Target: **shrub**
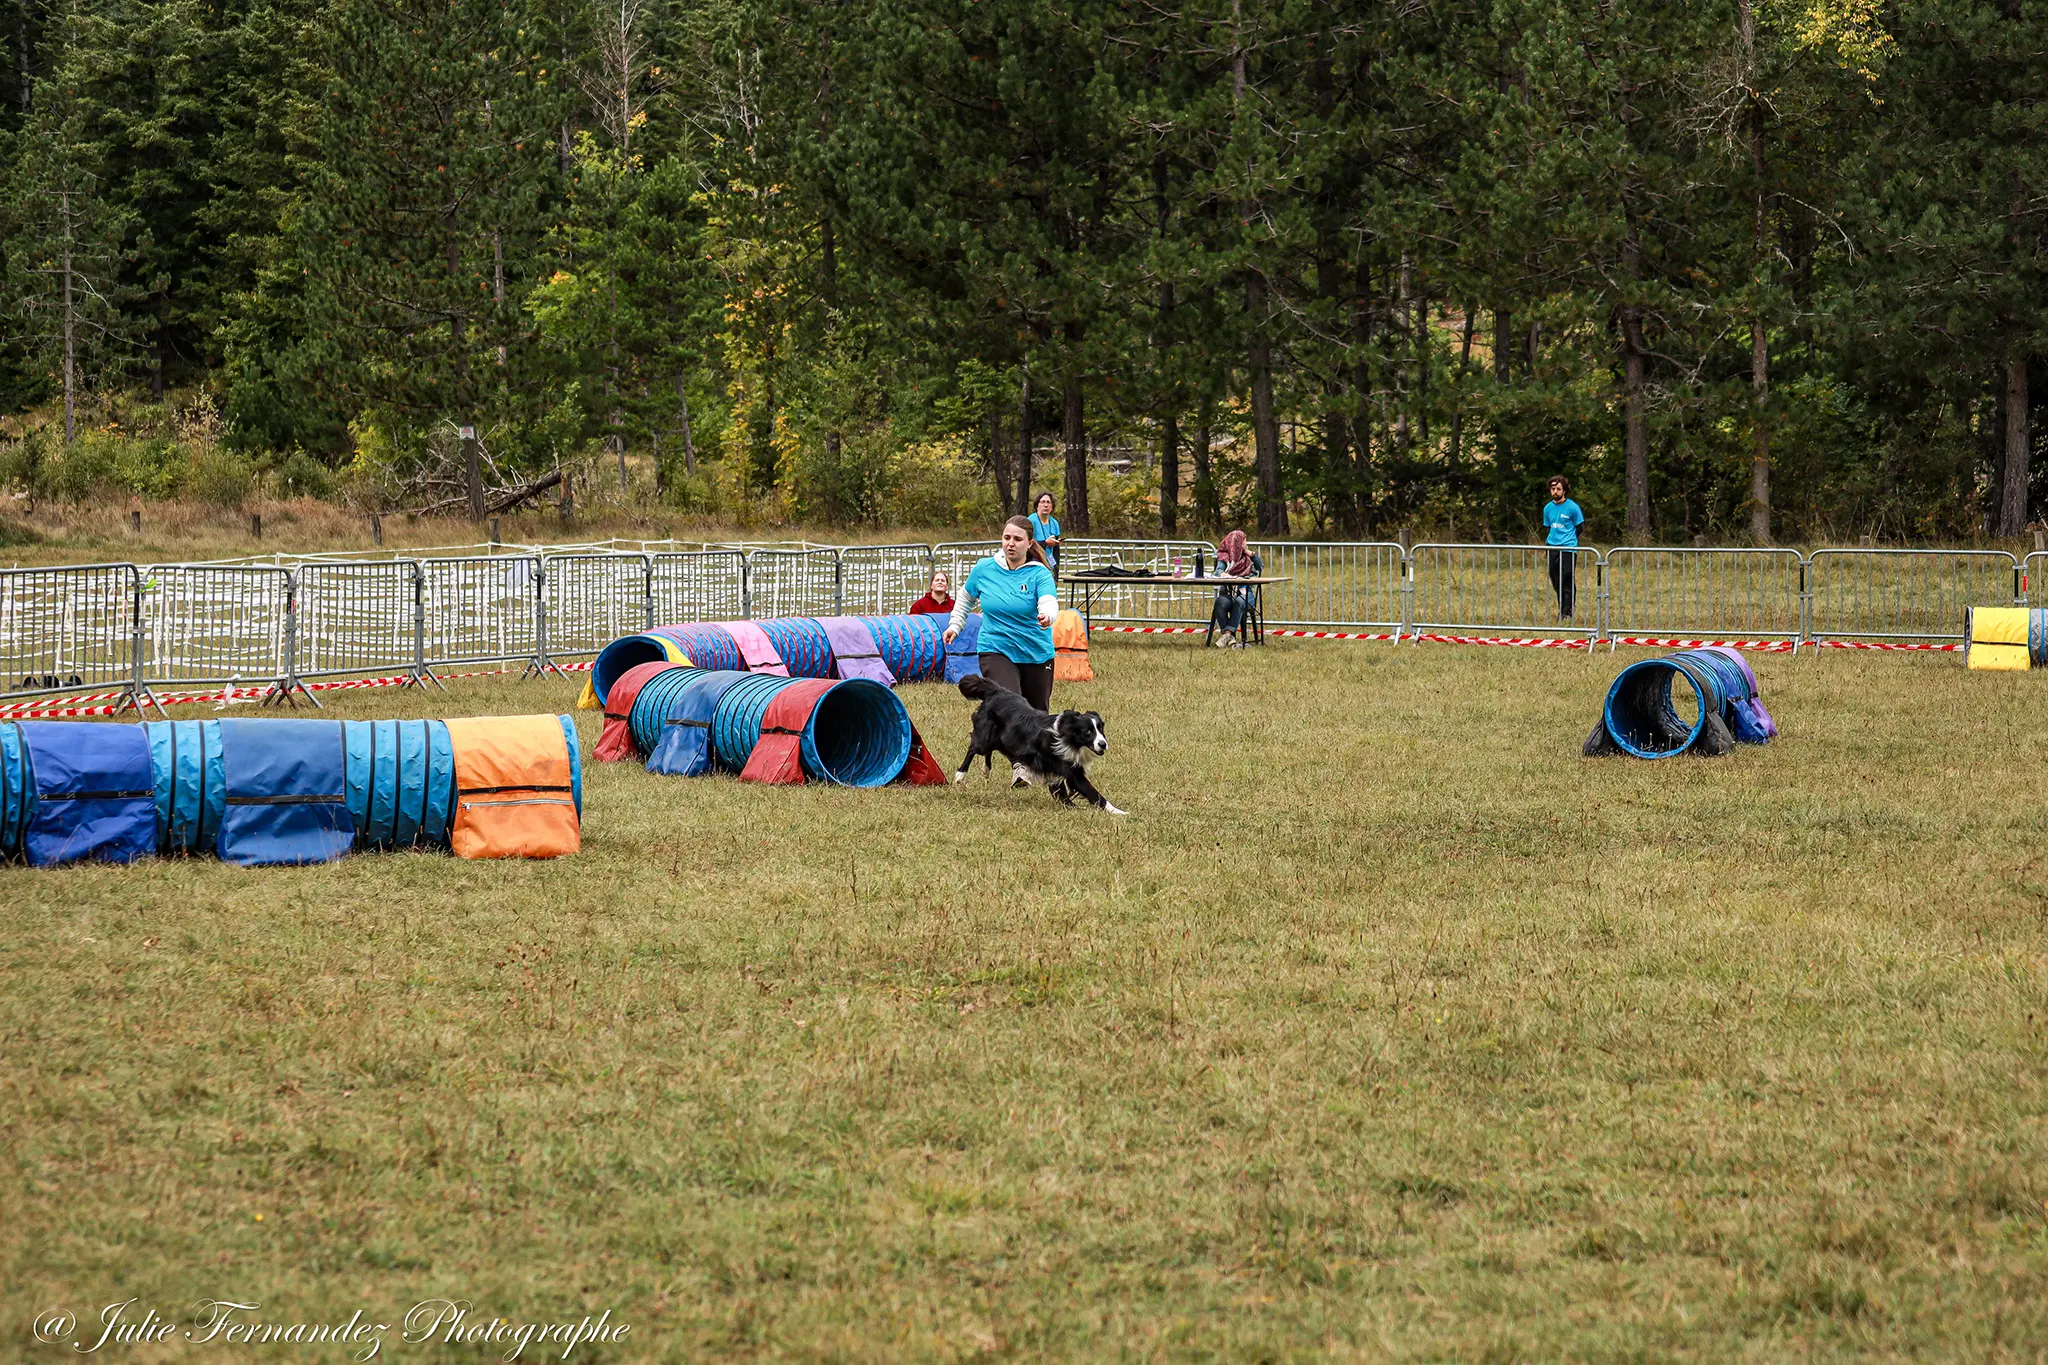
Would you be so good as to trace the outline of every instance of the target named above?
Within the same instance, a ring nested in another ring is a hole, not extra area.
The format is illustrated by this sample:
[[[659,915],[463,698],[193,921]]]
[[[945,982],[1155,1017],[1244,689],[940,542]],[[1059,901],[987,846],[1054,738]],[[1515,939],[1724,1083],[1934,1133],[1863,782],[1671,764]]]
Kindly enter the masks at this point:
[[[334,496],[336,484],[332,472],[316,458],[301,449],[295,448],[273,471],[273,477],[281,495],[288,497],[307,497],[326,500]]]
[[[232,510],[240,508],[254,489],[254,468],[242,457],[218,448],[201,452],[191,459],[184,482],[184,492],[197,500],[222,509]]]

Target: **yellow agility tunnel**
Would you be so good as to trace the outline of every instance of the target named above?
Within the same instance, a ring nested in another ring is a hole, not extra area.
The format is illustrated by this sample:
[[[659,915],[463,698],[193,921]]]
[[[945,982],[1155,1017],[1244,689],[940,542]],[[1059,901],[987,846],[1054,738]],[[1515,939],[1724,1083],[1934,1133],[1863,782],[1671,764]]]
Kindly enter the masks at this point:
[[[1971,670],[2026,671],[2034,666],[2048,667],[2048,609],[2017,607],[1973,607],[1965,609],[1964,652],[1966,667]]]

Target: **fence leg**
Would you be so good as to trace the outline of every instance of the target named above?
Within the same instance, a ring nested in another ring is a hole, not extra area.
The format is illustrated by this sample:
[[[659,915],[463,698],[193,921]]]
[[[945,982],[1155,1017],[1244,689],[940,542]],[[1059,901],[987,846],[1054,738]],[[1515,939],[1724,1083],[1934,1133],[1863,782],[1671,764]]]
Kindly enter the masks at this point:
[[[443,692],[447,691],[445,684],[428,664],[425,635],[425,608],[424,604],[425,582],[423,566],[416,562],[414,566],[414,614],[415,656],[412,682],[423,689],[427,682],[431,682]]]
[[[287,591],[284,650],[284,675],[275,680],[261,698],[259,704],[266,707],[280,701],[296,709],[295,691],[302,694],[318,709],[324,709],[324,705],[306,686],[296,673],[297,605],[296,595],[297,577],[296,572],[290,576]]]
[[[564,671],[549,655],[547,633],[547,617],[545,605],[545,581],[548,572],[543,561],[538,564],[534,581],[534,602],[536,641],[536,651],[521,674],[521,681],[531,677],[543,677],[550,673],[565,677]]]

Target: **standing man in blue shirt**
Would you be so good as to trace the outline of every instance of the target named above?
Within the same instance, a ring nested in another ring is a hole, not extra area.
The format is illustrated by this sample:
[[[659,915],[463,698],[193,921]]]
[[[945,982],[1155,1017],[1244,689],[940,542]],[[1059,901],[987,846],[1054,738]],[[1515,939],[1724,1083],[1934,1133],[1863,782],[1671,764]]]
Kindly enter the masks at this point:
[[[1542,518],[1546,531],[1549,576],[1556,594],[1562,620],[1569,621],[1573,618],[1575,602],[1574,572],[1579,529],[1585,520],[1582,510],[1569,496],[1569,483],[1562,475],[1549,480],[1550,501],[1543,507]]]

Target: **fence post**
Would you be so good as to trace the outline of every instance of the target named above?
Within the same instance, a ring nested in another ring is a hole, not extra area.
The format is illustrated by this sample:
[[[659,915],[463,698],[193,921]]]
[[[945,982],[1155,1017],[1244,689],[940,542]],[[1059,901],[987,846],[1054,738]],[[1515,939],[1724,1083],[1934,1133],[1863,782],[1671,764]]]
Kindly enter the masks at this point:
[[[1413,602],[1414,596],[1414,565],[1412,544],[1408,531],[1404,528],[1400,545],[1402,566],[1401,609],[1401,623],[1397,627],[1394,644],[1398,644],[1402,636],[1415,634]]]
[[[131,564],[129,570],[131,585],[131,660],[132,676],[129,699],[140,715],[145,700],[156,705],[160,714],[167,714],[148,686],[146,667],[146,635],[144,627],[143,587],[142,572],[139,566]]]
[[[751,598],[751,551],[742,549],[739,553],[741,582],[740,586],[741,614],[746,619],[754,619]]]
[[[1615,645],[1610,636],[1609,586],[1607,578],[1608,557],[1606,552],[1596,551],[1596,639],[1610,644],[1610,653],[1614,652]],[[1589,654],[1592,648],[1589,642]]]
[[[835,582],[834,587],[834,615],[845,615],[844,596],[844,570],[843,553],[841,549],[833,548]]]
[[[1794,647],[1795,656],[1799,647],[1811,642],[1812,613],[1811,552],[1800,557],[1800,622],[1799,635]],[[1819,653],[1818,642],[1814,641],[1816,658]]]

